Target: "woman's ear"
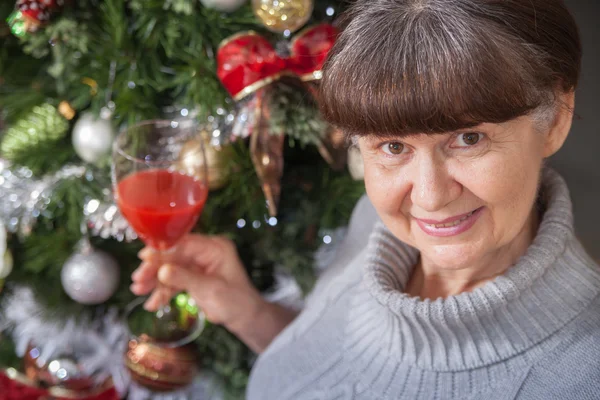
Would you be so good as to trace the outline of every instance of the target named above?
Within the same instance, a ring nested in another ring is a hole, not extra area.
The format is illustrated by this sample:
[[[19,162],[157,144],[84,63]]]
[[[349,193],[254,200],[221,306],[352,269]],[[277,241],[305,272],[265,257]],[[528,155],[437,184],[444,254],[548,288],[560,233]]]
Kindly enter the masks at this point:
[[[563,145],[568,135],[571,128],[573,117],[575,102],[575,90],[560,94],[557,99],[557,111],[554,120],[546,134],[544,150],[544,157],[546,158],[551,156],[557,152]]]

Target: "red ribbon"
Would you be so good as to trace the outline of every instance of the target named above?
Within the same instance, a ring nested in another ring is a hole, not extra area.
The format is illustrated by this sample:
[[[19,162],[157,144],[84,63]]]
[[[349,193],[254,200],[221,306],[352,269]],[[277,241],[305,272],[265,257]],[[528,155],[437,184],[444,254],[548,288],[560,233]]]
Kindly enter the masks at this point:
[[[283,75],[293,75],[305,81],[320,79],[320,73],[327,56],[335,41],[338,32],[336,28],[329,24],[322,24],[304,30],[293,39],[290,48],[291,55],[287,58],[280,57],[267,39],[254,32],[246,32],[235,35],[224,41],[217,53],[217,74],[224,86],[235,100],[239,100],[260,88],[278,79]]]

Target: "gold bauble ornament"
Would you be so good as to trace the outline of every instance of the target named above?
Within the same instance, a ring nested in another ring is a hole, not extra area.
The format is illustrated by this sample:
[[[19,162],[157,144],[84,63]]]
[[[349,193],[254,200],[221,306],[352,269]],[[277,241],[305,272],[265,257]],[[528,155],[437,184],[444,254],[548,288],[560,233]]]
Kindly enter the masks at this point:
[[[212,145],[205,134],[201,134],[199,139],[191,140],[183,145],[181,152],[179,167],[182,171],[195,177],[201,173],[204,161],[201,155],[201,143],[204,148],[205,157],[207,164],[209,190],[216,190],[225,186],[229,178],[229,171],[224,161],[228,150],[228,145]]]
[[[59,114],[60,113],[65,119],[70,120],[71,120],[75,117],[76,112],[73,108],[70,103],[66,101],[61,101],[58,107]]]
[[[310,19],[313,9],[313,0],[253,0],[252,5],[254,13],[266,28],[274,32],[281,33],[287,30],[294,32],[303,26]]]

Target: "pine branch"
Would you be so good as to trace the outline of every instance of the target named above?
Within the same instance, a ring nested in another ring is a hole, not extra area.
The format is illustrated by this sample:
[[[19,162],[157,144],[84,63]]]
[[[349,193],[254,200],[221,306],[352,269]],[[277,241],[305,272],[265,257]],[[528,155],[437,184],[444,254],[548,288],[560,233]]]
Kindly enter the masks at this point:
[[[127,16],[125,2],[124,0],[105,0],[100,6],[102,24],[100,25],[107,36],[108,41],[113,49],[124,50],[128,50],[132,48],[131,44],[129,41]]]
[[[302,149],[307,145],[316,145],[321,142],[322,138],[328,131],[328,125],[321,116],[314,100],[304,85],[292,81],[287,83],[281,82],[274,87],[275,91],[275,95],[271,99],[271,131],[288,135],[289,145],[293,147],[298,141]]]
[[[39,146],[32,146],[26,151],[18,152],[10,159],[17,165],[23,165],[28,167],[37,177],[47,173],[51,173],[56,171],[64,165],[77,159],[70,141],[60,140],[59,141],[49,142]]]
[[[12,123],[25,116],[34,106],[43,102],[46,96],[52,95],[52,92],[45,92],[45,83],[51,82],[51,78],[45,72],[47,65],[47,60],[41,60],[33,58],[23,53],[15,37],[10,36],[0,39],[0,106],[8,124]]]
[[[364,181],[354,181],[351,176],[345,173],[335,173],[328,169],[322,172],[319,192],[322,192],[317,196],[323,199],[330,199],[333,201],[320,201],[321,209],[319,213],[319,227],[326,229],[332,229],[347,224],[353,209],[357,202],[365,193]]]
[[[250,368],[250,364],[249,360],[253,357],[253,353],[242,343],[229,332],[222,327],[210,324],[207,324],[206,328],[196,342],[199,354],[202,354],[202,362],[205,370],[214,372],[220,380],[227,399],[238,399],[242,397],[248,379]]]
[[[12,85],[0,85],[0,109],[2,109],[7,123],[12,124],[21,119],[26,117],[36,105],[41,104],[46,98],[41,91],[29,88],[16,87]]]
[[[247,145],[243,140],[238,140],[231,145],[228,153],[229,157],[225,162],[223,166],[225,175],[229,177],[229,182],[221,191],[211,194],[205,210],[204,215],[210,216],[220,214],[217,210],[228,209],[232,208],[232,213],[238,218],[246,218],[249,220],[262,220],[266,212],[264,197],[260,188],[260,184],[252,163],[249,150]],[[208,230],[212,224],[205,224]],[[232,224],[231,227],[236,226]]]
[[[60,270],[65,261],[71,254],[77,239],[70,235],[63,229],[57,229],[50,235],[32,235],[23,243],[22,252],[19,256],[19,260],[22,264],[24,273],[22,278],[25,279],[33,274],[49,277],[60,275]],[[11,276],[11,279],[19,280],[20,275]]]
[[[212,46],[213,54],[216,54],[216,50],[219,44],[226,38],[241,31],[250,30],[258,31],[264,33],[268,36],[271,36],[266,29],[257,23],[258,22],[254,16],[249,4],[242,7],[236,11],[225,15],[217,10],[201,7],[199,10],[197,21],[202,21],[202,24],[197,24],[196,29]]]
[[[173,88],[173,96],[178,99],[178,103],[188,105],[199,105],[199,109],[201,113],[201,117],[205,117],[213,113],[217,107],[223,106],[226,102],[228,96],[215,74],[216,66],[213,60],[200,58],[193,59],[189,58],[184,64],[173,68],[172,80],[169,82],[169,86]]]
[[[9,335],[5,334],[6,335],[0,335],[0,367],[7,368],[11,367],[18,369],[22,366],[22,361],[16,354],[16,346],[13,340]]]
[[[4,2],[0,3],[0,21],[2,21],[0,24],[1,25],[7,26],[5,22],[7,18],[14,10],[14,4],[11,2]]]

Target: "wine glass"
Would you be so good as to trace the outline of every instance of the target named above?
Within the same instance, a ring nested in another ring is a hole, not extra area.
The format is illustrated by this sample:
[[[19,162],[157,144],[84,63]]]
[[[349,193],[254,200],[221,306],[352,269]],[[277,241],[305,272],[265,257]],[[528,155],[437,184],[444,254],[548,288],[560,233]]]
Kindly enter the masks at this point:
[[[176,248],[178,241],[194,227],[201,213],[208,196],[208,175],[203,143],[199,138],[197,126],[191,121],[180,122],[165,120],[155,120],[143,122],[125,129],[118,135],[113,145],[112,164],[112,178],[115,200],[122,214],[144,243],[156,251],[161,263],[169,262],[169,258]],[[178,324],[181,320],[176,303],[169,301],[153,314],[154,322],[148,325],[148,336],[161,341],[189,341],[189,335],[199,334],[201,317],[193,324],[186,323],[184,331]],[[139,319],[138,313],[144,313],[138,300],[135,312],[128,313]],[[170,337],[164,332],[171,332]]]

